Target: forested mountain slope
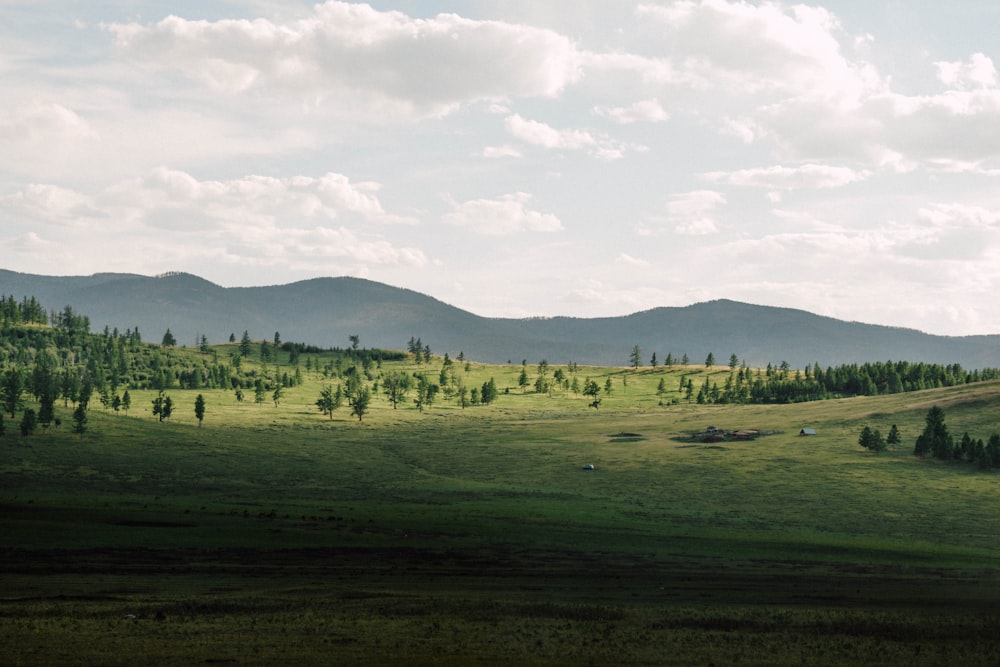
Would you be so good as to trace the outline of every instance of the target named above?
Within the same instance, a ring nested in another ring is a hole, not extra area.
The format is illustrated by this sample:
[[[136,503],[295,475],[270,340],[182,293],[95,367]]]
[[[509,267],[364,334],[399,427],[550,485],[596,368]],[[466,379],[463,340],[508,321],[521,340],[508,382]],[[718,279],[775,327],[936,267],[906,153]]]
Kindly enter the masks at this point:
[[[733,353],[753,367],[785,361],[797,368],[818,362],[823,366],[890,359],[964,365],[968,368],[1000,367],[1000,335],[963,337],[934,336],[913,330],[842,321],[797,310],[719,300],[682,307],[663,307],[615,318],[567,318],[497,319],[478,316],[417,292],[357,278],[322,278],[275,286],[225,288],[187,273],[153,277],[129,274],[58,277],[33,275],[0,270],[0,295],[33,296],[52,311],[68,305],[90,317],[93,330],[139,328],[145,340],[158,341],[169,327],[181,345],[195,345],[204,334],[210,342],[222,342],[247,330],[254,339],[271,339],[277,330],[283,338],[323,346],[346,346],[349,335],[359,335],[363,346],[402,350],[412,336],[419,338],[436,353],[464,351],[467,357],[494,363],[546,360],[559,363],[627,365],[633,346],[640,345],[644,365],[655,351],[661,363],[668,354],[700,364],[710,352],[723,365]]]

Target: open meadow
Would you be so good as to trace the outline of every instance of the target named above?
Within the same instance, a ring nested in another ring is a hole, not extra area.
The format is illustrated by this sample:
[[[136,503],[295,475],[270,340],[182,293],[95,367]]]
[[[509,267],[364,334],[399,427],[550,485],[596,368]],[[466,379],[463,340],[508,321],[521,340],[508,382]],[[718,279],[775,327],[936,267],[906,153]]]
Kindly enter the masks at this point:
[[[327,418],[315,404],[326,381],[314,369],[275,401],[235,400],[234,391],[169,389],[175,413],[163,422],[151,415],[154,391],[135,389],[127,416],[92,404],[85,434],[72,434],[68,407],[56,406],[64,424],[22,438],[11,420],[0,444],[0,665],[190,665],[194,664],[603,665],[994,665],[1000,663],[1000,475],[969,464],[914,458],[913,445],[930,406],[943,407],[951,433],[985,439],[1000,429],[1000,382],[989,382],[891,395],[777,405],[697,405],[678,391],[682,374],[700,385],[709,372],[722,384],[729,368],[550,368],[612,388],[595,410],[587,397],[562,388],[543,395],[519,386],[520,360],[507,366],[455,363],[455,371],[470,388],[494,378],[500,394],[493,404],[463,407],[442,395],[418,412],[411,392],[396,410],[378,391],[361,421],[344,405]],[[857,445],[865,424],[886,433],[894,423],[903,443],[878,455]],[[704,442],[689,437],[708,428],[768,432],[757,439]],[[382,371],[440,371],[440,357],[427,364],[385,362]],[[194,411],[195,395],[203,394],[207,410],[200,426]]]

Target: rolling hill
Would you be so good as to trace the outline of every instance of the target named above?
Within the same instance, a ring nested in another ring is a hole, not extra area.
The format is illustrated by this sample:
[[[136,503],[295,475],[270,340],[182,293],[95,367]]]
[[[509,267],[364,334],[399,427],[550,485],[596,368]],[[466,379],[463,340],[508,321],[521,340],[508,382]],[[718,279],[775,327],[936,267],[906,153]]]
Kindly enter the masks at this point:
[[[654,350],[661,361],[670,353],[677,357],[687,354],[693,363],[701,363],[710,351],[721,365],[734,353],[753,367],[786,361],[797,369],[817,361],[824,366],[888,359],[960,364],[967,368],[1000,367],[1000,335],[959,337],[936,336],[914,330],[843,321],[798,310],[719,300],[679,307],[660,307],[621,317],[504,319],[482,317],[414,291],[356,278],[320,278],[275,286],[226,288],[190,274],[175,273],[158,276],[104,273],[87,276],[53,277],[0,270],[0,295],[34,296],[50,311],[68,305],[90,317],[92,330],[138,328],[146,340],[158,341],[169,327],[180,344],[195,345],[203,334],[211,342],[221,342],[246,330],[256,339],[271,339],[277,330],[283,339],[325,346],[347,346],[349,335],[359,334],[363,346],[402,349],[411,337],[419,338],[436,353],[464,353],[468,358],[495,363],[546,360],[556,363],[626,365],[633,345],[639,345],[646,363]]]

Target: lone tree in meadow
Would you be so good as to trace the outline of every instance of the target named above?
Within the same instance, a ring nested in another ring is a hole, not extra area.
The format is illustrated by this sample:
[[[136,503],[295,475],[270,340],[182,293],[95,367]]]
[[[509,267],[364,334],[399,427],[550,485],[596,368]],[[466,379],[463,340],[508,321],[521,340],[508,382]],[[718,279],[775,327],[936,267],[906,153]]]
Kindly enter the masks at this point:
[[[630,364],[634,370],[637,370],[641,362],[641,351],[639,345],[634,345],[631,353],[629,358],[630,360]]]
[[[362,384],[358,385],[349,397],[349,401],[351,408],[351,413],[358,417],[359,421],[362,421],[363,417],[368,411],[371,400],[371,391],[367,384]]]
[[[386,396],[392,405],[393,409],[397,409],[397,404],[404,399],[410,387],[409,378],[407,374],[396,371],[392,371],[389,375],[384,377],[382,388]]]
[[[714,353],[709,352],[706,358],[705,363],[706,368],[709,368],[715,365],[715,360]]]
[[[37,416],[35,412],[32,408],[26,408],[23,413],[21,422],[20,423],[20,431],[22,436],[29,436],[33,434],[37,426]]]
[[[161,345],[164,347],[171,347],[176,346],[177,340],[168,327],[162,339]]]
[[[918,456],[925,456],[929,453],[935,457],[944,460],[950,459],[954,451],[954,443],[945,423],[945,415],[943,409],[934,405],[928,412],[925,418],[926,427],[917,439],[913,453]]]
[[[79,403],[75,409],[72,416],[73,420],[73,425],[72,429],[73,433],[83,436],[87,429],[87,410],[85,404]]]
[[[201,428],[203,419],[204,419],[206,407],[205,400],[202,394],[198,394],[195,400],[194,408],[195,414],[199,424],[199,428]]]
[[[491,377],[488,381],[484,382],[481,388],[480,395],[480,402],[484,405],[488,405],[494,402],[498,396],[498,390],[494,378]]]
[[[585,381],[582,394],[592,399],[589,407],[595,408],[595,410],[599,410],[601,401],[600,394],[601,389],[597,382],[589,378]]]
[[[343,395],[340,385],[334,390],[332,386],[328,385],[321,390],[320,398],[316,402],[317,407],[323,414],[328,416],[332,420],[334,411],[342,405]]]
[[[171,396],[165,396],[162,390],[161,390],[152,402],[152,414],[161,422],[172,417],[173,403]]]

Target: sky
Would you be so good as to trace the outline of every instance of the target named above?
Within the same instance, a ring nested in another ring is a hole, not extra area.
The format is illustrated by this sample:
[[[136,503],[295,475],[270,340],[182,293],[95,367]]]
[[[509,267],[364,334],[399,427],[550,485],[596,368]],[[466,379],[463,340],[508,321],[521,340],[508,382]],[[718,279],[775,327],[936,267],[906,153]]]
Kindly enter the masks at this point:
[[[272,285],[325,276],[356,276],[415,290],[485,317],[611,316],[723,298],[947,335],[1000,334],[1000,79],[999,4],[992,0],[827,0],[822,4],[720,0],[583,0],[345,1],[230,0],[188,2],[0,0],[0,268],[43,275],[190,272],[223,286]]]

